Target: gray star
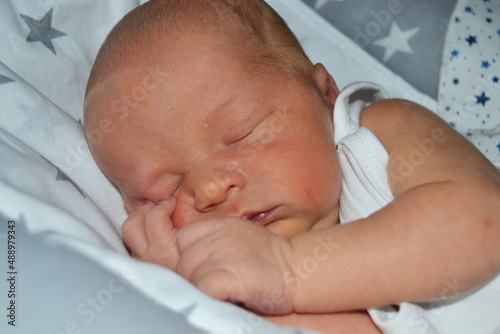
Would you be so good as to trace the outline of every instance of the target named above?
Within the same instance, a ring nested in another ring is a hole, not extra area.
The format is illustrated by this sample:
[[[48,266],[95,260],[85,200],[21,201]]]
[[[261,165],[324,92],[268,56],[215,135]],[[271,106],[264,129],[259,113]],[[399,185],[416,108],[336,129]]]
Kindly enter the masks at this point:
[[[384,38],[374,41],[373,44],[385,48],[385,51],[383,61],[386,62],[399,51],[408,53],[413,55],[413,51],[409,43],[409,39],[415,35],[420,31],[420,28],[418,27],[408,30],[402,31],[399,27],[396,22],[393,21],[391,25],[390,32],[388,36]]]
[[[60,181],[68,182],[73,185],[76,190],[85,198],[87,197],[85,195],[79,186],[70,178],[63,172],[58,168],[56,167],[58,173],[55,180]],[[54,164],[53,166],[55,167]]]
[[[56,135],[60,127],[68,126],[59,115],[56,109],[51,106],[41,97],[33,95],[35,105],[29,105],[22,102],[16,104],[17,115],[15,120],[17,125],[16,130],[22,133],[29,133],[32,138],[37,138],[44,141],[49,145],[55,145],[57,141]],[[40,119],[45,119],[46,123],[40,121]]]
[[[52,22],[52,18],[53,8],[40,20],[36,20],[30,17],[20,14],[21,18],[25,21],[31,31],[28,36],[26,40],[28,42],[40,42],[44,45],[56,55],[56,52],[53,44],[52,39],[59,37],[66,36],[66,34],[51,27]]]
[[[0,85],[5,84],[11,82],[13,82],[16,81],[12,79],[2,75],[0,75]]]
[[[57,170],[56,182],[57,181],[69,182],[85,199],[86,197],[84,193],[80,187],[69,177],[61,170],[50,161],[44,157],[42,157],[44,160]]]

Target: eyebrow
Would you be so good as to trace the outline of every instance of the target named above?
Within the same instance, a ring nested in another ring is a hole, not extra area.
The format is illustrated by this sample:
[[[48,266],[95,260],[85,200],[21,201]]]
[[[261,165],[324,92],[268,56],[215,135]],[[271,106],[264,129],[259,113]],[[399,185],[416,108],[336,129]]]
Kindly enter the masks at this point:
[[[222,121],[229,116],[233,112],[227,112],[234,110],[233,106],[239,99],[231,97],[226,99],[225,101],[215,106],[213,110],[208,111],[206,117],[202,120],[207,124],[214,125]]]

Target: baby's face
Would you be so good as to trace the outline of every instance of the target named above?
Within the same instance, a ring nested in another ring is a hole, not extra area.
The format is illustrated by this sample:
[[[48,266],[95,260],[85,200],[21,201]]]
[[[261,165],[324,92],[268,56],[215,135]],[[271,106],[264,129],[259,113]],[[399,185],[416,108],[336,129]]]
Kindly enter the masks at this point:
[[[134,75],[114,78],[109,84],[112,93],[102,94],[91,103],[92,114],[100,117],[90,117],[86,125],[87,134],[105,120],[109,126],[99,141],[89,143],[97,163],[119,190],[128,212],[134,211],[147,201],[158,203],[172,196],[177,197],[177,205],[171,219],[178,229],[192,221],[206,218],[236,216],[248,219],[286,237],[308,230],[332,225],[338,221],[340,178],[339,164],[333,137],[332,111],[329,105],[298,83],[285,76],[265,72],[254,75],[238,60],[223,52],[204,50],[187,65],[182,57],[173,57],[168,63],[168,69],[162,69],[156,77],[150,75],[152,67],[147,70],[137,70]]]

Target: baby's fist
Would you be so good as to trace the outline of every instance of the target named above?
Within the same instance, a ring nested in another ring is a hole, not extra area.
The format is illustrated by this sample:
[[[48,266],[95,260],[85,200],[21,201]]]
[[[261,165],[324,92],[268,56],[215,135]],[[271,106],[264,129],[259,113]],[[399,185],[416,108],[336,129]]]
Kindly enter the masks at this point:
[[[290,264],[291,246],[288,240],[252,222],[236,217],[208,219],[193,222],[180,229],[178,237],[179,250],[181,254],[177,269],[178,273],[190,281],[207,294],[217,299],[228,301],[242,305],[248,309],[266,314],[286,314],[293,311],[293,291],[286,283],[286,275],[291,272]]]
[[[171,216],[176,204],[175,198],[170,198],[156,205],[153,203],[147,203],[132,213],[125,221],[122,226],[122,233],[124,241],[131,251],[132,256],[143,261],[155,263],[166,267],[170,269],[175,269],[179,258],[179,254],[177,244],[177,231],[171,221]]]

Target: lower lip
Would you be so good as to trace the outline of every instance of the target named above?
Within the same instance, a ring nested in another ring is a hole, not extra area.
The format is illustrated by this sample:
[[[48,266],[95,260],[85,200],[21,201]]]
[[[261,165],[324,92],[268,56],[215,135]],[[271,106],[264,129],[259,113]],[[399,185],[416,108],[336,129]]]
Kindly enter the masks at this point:
[[[265,225],[269,223],[272,219],[273,218],[273,214],[276,212],[277,208],[273,208],[273,209],[258,215],[252,218],[252,221],[261,225]]]

